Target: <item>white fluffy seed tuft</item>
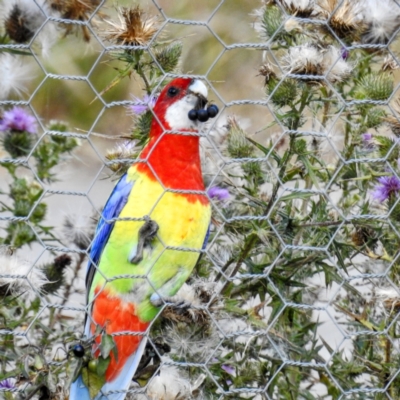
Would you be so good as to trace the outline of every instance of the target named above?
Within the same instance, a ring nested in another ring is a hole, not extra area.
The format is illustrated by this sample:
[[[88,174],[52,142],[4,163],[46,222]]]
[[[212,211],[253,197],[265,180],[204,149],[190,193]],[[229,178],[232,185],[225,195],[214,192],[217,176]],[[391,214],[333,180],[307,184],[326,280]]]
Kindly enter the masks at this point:
[[[400,26],[400,6],[393,0],[364,0],[363,5],[362,13],[367,26],[367,30],[363,37],[363,42],[374,44],[387,44],[397,30]]]
[[[339,82],[343,81],[352,71],[352,67],[342,58],[341,51],[337,48],[333,46],[329,46],[323,57],[322,68],[323,72],[326,76],[327,80],[332,83]]]
[[[11,93],[20,95],[27,90],[27,83],[33,78],[31,68],[31,63],[27,61],[27,57],[14,55],[4,52],[0,53],[0,99],[7,99]]]
[[[33,288],[40,291],[41,287],[49,281],[42,270],[31,266],[31,264],[27,261],[19,259],[15,254],[8,254],[8,252],[4,250],[0,252],[0,287],[4,287],[11,295],[26,295],[34,292]]]

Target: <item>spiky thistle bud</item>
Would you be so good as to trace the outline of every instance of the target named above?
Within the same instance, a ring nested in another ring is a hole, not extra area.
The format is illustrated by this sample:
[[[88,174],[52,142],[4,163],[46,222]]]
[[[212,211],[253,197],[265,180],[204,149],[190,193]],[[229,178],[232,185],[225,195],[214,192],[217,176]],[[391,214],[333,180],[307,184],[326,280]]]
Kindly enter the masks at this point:
[[[261,26],[262,31],[265,37],[268,39],[274,36],[275,34],[279,35],[278,31],[281,25],[283,20],[283,16],[281,11],[279,7],[274,5],[272,6],[266,6],[263,11],[262,15]]]
[[[155,58],[158,63],[162,69],[165,73],[169,73],[173,72],[178,68],[180,59],[182,52],[182,42],[175,42],[160,49],[156,47],[155,54]]]
[[[45,294],[52,294],[56,293],[59,288],[63,285],[64,281],[65,268],[72,263],[72,258],[67,254],[63,254],[55,258],[53,262],[42,267],[42,269],[49,282],[42,286],[42,292]]]
[[[393,91],[393,78],[391,74],[382,72],[378,74],[374,73],[367,74],[360,79],[357,85],[356,90],[357,97],[360,99],[368,99],[380,101],[384,101],[388,99],[391,95]]]
[[[241,158],[250,157],[253,153],[253,147],[246,138],[246,133],[240,126],[235,116],[230,116],[228,119],[228,151],[231,157],[236,158]]]
[[[283,107],[289,104],[295,100],[297,96],[298,92],[298,88],[296,80],[292,79],[286,79],[281,82],[275,79],[271,79],[268,83],[266,88],[267,90],[267,94],[270,95],[270,100],[278,107]]]

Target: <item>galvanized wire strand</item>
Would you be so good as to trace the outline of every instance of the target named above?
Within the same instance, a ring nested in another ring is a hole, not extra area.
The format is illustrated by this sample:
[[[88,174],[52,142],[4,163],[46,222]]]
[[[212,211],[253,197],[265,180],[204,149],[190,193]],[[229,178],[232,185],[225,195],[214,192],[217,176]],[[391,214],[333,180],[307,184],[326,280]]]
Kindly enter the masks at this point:
[[[222,0],[207,21],[184,20],[167,16],[160,6],[153,0],[154,4],[165,19],[160,31],[167,24],[207,28],[224,48],[214,64],[225,54],[233,50],[251,49],[261,51],[271,50],[273,38],[261,43],[241,43],[227,44],[222,41],[210,24],[210,19],[227,0]],[[326,138],[330,141],[329,132],[310,129],[286,129],[275,115],[271,102],[274,93],[259,100],[250,99],[226,100],[217,94],[225,112],[235,106],[265,106],[273,115],[282,137],[294,136],[299,137]],[[93,86],[90,79],[91,72],[101,61],[99,56],[89,73],[82,75],[71,75],[48,72],[39,58],[35,57],[46,78],[36,87],[35,94],[44,86],[47,79],[88,83],[94,92],[96,99],[101,101],[103,109],[99,113],[97,120],[105,110],[133,105],[148,105],[141,101],[118,100],[106,102]],[[88,28],[92,37],[101,45],[103,55],[122,50],[134,50],[149,51],[151,46],[123,46],[106,43],[91,25],[90,21],[68,20],[48,15],[45,22]],[[277,195],[276,203],[285,196],[285,191],[291,194],[323,196],[329,201],[335,179],[340,175],[337,171],[325,188],[294,187],[282,180],[277,171],[272,171],[280,191]],[[275,343],[277,339],[271,332],[277,317],[264,329],[243,330],[238,328],[235,332],[224,332],[221,320],[210,318],[225,340],[233,342],[240,337],[260,338],[266,337]],[[268,154],[255,157],[231,158],[213,142],[212,149],[220,163],[218,172],[238,164],[254,163],[270,165],[273,148]],[[270,224],[275,235],[279,236],[279,231],[273,227],[274,223],[271,219],[271,212],[264,215],[233,215],[225,214],[219,210],[220,219],[222,224],[253,221],[266,221]],[[321,247],[298,243],[288,244],[280,237],[281,247],[280,255],[286,252],[325,252],[329,261],[328,253],[333,243],[334,234],[328,244]],[[295,303],[279,295],[282,307],[314,312],[329,312],[332,308],[332,300],[312,304]],[[270,279],[271,272],[279,256],[261,274],[241,272],[231,275],[229,268],[220,274],[229,282],[243,282],[247,279]],[[334,221],[339,227],[361,221],[390,221],[389,215],[378,215],[372,214],[343,215]],[[83,198],[89,197],[90,188],[86,190],[55,189],[43,182],[43,195],[62,195]],[[356,100],[344,101],[333,87],[333,95],[343,106],[343,110],[350,107],[367,105],[387,106],[391,100]],[[88,251],[59,244],[48,244],[41,241],[44,251],[55,253],[71,253],[82,257],[88,255]],[[325,364],[319,362],[299,361],[283,358],[281,368],[294,367],[317,369],[329,368],[329,361]],[[72,138],[90,141],[97,119],[87,134],[73,132],[45,131],[42,137],[49,136]],[[341,285],[360,279],[387,279],[389,267],[384,273],[369,272],[343,276]],[[387,157],[364,157],[358,158],[340,159],[341,166],[350,166],[363,163],[374,164],[387,163]],[[279,79],[326,82],[330,69],[327,74],[321,75],[285,73]],[[104,156],[94,145],[94,151],[105,167],[121,164],[142,163],[149,164],[148,160],[134,159],[104,160]],[[170,189],[165,187],[156,203],[160,202],[162,196],[166,193],[186,194],[207,196],[217,209],[219,205],[214,202],[207,191]],[[265,387],[244,387],[227,389],[221,396],[235,394],[265,394]],[[56,303],[45,304],[39,313],[49,309],[82,312],[88,308]],[[363,388],[342,389],[343,396],[362,393],[370,394],[387,392],[386,388]],[[163,361],[161,365],[203,369],[207,363],[183,361]],[[347,340],[365,335],[375,337],[388,334],[387,331],[363,330],[346,334],[342,340]],[[0,158],[0,163],[26,167],[35,175],[33,166],[29,164],[28,159],[7,158]],[[199,254],[209,254],[211,248],[205,249],[165,245],[163,250],[191,252]],[[375,50],[387,50],[389,45],[377,44],[353,44],[345,47],[348,50],[366,49]],[[29,101],[17,100],[0,100],[0,107],[6,108],[12,106],[32,106],[32,97]],[[289,16],[303,24],[308,24],[328,26],[327,20]],[[119,279],[147,279],[149,272],[144,274],[129,274],[117,275],[110,279],[106,279],[107,283]],[[34,53],[33,45],[13,44],[0,45],[0,50],[28,50]],[[209,132],[188,132],[166,131],[165,134],[210,138]],[[111,218],[107,220],[101,216],[107,224],[123,221],[144,222],[149,215],[141,217]],[[31,215],[25,217],[17,216],[0,216],[0,221],[9,222],[30,222]],[[0,329],[0,335],[10,335],[18,337],[26,337],[28,333],[10,329]],[[186,74],[186,77],[203,78],[209,83],[214,91],[218,92],[210,81],[208,73],[204,75]],[[140,332],[114,332],[112,336],[144,336]],[[16,274],[0,274],[2,278],[17,279],[24,278]],[[146,393],[146,388],[134,388],[127,392],[136,394]],[[204,306],[191,305],[192,310],[211,310]],[[50,361],[49,365],[62,366],[66,361]],[[342,331],[339,320],[331,318],[335,327]],[[165,73],[163,78],[175,78],[177,74]],[[0,391],[23,392],[17,389],[0,389]],[[123,392],[118,390],[108,392],[109,395]],[[334,351],[337,355],[341,349],[337,347]],[[99,177],[100,172],[94,180],[92,186]],[[218,271],[222,271],[218,262]],[[29,276],[23,277],[29,280]]]

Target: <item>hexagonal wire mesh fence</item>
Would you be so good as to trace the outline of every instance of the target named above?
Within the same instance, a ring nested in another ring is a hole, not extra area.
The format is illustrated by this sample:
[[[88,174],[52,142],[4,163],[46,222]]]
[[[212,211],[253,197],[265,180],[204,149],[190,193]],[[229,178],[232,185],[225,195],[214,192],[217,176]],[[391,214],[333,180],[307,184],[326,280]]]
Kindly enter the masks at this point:
[[[0,45],[1,225],[0,281],[1,341],[0,393],[6,398],[68,399],[71,382],[76,381],[70,399],[235,399],[397,399],[400,395],[398,321],[400,298],[398,283],[400,229],[400,162],[398,145],[400,104],[398,90],[400,6],[396,0],[267,0],[261,5],[257,2],[210,1],[206,4],[160,0],[137,3],[121,0],[118,8],[101,0],[2,0]],[[209,88],[208,103],[198,78]],[[172,80],[173,91],[159,93]],[[139,360],[131,361],[136,348]],[[200,176],[199,141],[202,171]]]

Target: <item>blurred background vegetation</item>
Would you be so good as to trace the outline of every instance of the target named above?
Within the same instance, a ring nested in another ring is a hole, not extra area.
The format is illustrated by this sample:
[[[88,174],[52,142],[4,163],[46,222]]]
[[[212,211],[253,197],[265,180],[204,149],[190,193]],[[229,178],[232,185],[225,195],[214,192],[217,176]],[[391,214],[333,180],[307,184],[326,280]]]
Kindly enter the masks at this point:
[[[103,206],[115,182],[115,178],[107,179],[113,174],[104,165],[106,152],[124,141],[120,137],[129,135],[132,128],[132,117],[126,105],[112,105],[112,102],[132,101],[136,98],[142,98],[145,92],[140,78],[132,74],[101,95],[102,101],[97,100],[95,91],[100,94],[118,75],[118,69],[125,65],[111,57],[97,37],[105,42],[101,32],[105,27],[105,23],[96,17],[91,22],[90,41],[84,41],[81,29],[64,36],[55,22],[46,22],[55,25],[59,38],[46,54],[36,51],[35,57],[25,56],[32,75],[25,91],[21,96],[11,95],[8,99],[29,101],[31,108],[44,125],[53,120],[66,121],[70,132],[81,135],[80,146],[53,168],[56,180],[47,184],[48,189],[56,190],[86,192],[89,197],[46,194],[47,211],[46,224],[56,227],[56,232],[62,230],[62,223],[66,215],[75,214],[78,219],[74,224],[86,223],[80,216],[93,215]],[[249,134],[255,133],[269,124],[274,119],[266,106],[232,105],[224,110],[224,103],[247,99],[264,100],[266,95],[262,88],[263,77],[258,72],[263,56],[262,49],[241,49],[225,50],[226,46],[238,43],[260,43],[259,35],[254,28],[257,20],[254,10],[260,7],[261,2],[257,0],[243,2],[210,0],[205,2],[159,0],[158,2],[121,0],[116,3],[107,0],[100,10],[109,20],[118,21],[117,6],[131,6],[138,3],[149,16],[155,16],[162,28],[155,38],[166,42],[183,41],[181,73],[205,75],[211,84],[209,99],[217,104],[222,111],[216,119],[218,125],[225,125],[228,115],[236,114]],[[34,245],[28,250],[42,262],[53,256],[39,246]],[[0,189],[5,189],[10,182],[10,177],[4,168],[0,166]],[[194,25],[168,22],[167,19],[194,21]],[[34,178],[29,169],[23,169],[22,175]],[[72,80],[60,79],[60,75],[69,75],[77,78]],[[8,154],[0,149],[0,159]],[[281,132],[279,127],[273,127],[275,131]],[[34,40],[32,47],[38,49]],[[44,132],[39,128],[39,136]],[[83,287],[83,275],[80,281]],[[196,25],[199,21],[204,25]]]

